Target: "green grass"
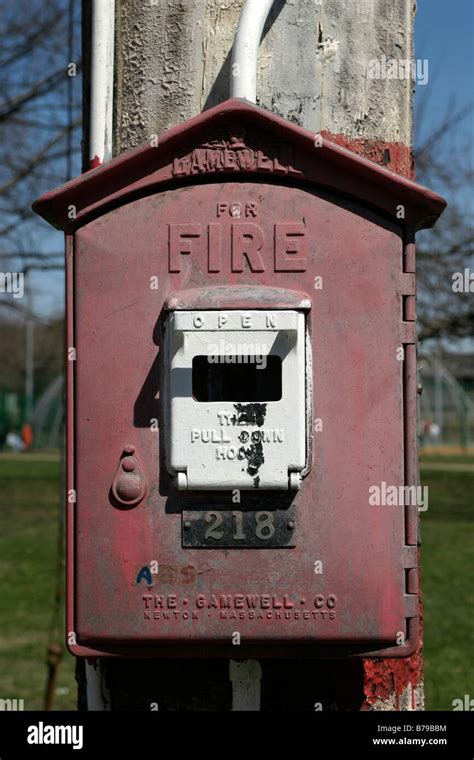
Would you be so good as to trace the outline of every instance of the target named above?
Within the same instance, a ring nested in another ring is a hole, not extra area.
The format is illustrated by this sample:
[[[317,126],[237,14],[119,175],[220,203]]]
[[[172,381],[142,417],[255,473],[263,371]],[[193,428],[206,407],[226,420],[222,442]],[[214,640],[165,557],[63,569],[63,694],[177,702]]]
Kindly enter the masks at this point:
[[[473,613],[474,607],[474,473],[446,471],[422,472],[422,482],[429,487],[429,509],[421,515],[422,557],[422,585],[424,612],[425,692],[427,710],[451,710],[453,699],[464,699],[465,693],[474,696],[473,668],[474,654]]]
[[[421,465],[422,467],[423,462],[444,463],[467,464],[474,464],[474,454],[456,454],[450,455],[428,454],[422,454],[420,457]]]
[[[47,670],[45,661],[54,603],[58,537],[57,522],[59,499],[60,466],[58,461],[38,461],[27,455],[21,459],[0,458],[0,698],[12,698],[23,699],[26,710],[42,709]],[[59,668],[53,709],[74,710],[76,703],[76,691],[74,679],[74,659],[65,651]],[[54,642],[62,644],[64,612],[61,608],[59,619],[60,628],[55,633]]]
[[[0,698],[25,699],[25,709],[41,709],[46,676],[45,657],[54,599],[57,550],[57,524],[60,466],[58,461],[47,461],[27,456],[14,458],[0,457]],[[423,485],[429,485],[429,510],[422,514],[422,582],[424,609],[425,671],[426,707],[433,710],[452,709],[452,701],[468,694],[474,697],[472,666],[474,659],[474,642],[472,628],[474,605],[473,563],[474,531],[473,495],[474,489],[474,473],[437,470],[422,472]],[[73,659],[66,651],[59,669],[54,709],[75,710],[76,694]],[[63,628],[55,634],[54,641],[63,642]]]

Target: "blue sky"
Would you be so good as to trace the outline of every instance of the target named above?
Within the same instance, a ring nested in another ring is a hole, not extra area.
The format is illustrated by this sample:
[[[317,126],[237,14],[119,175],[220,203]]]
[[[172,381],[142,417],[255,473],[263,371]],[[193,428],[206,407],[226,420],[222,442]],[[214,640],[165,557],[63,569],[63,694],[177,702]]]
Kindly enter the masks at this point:
[[[441,121],[452,96],[459,107],[474,102],[474,0],[418,0],[418,8],[415,20],[415,58],[428,58],[429,72],[429,80],[427,86],[417,86],[415,99],[427,100],[426,109],[426,129],[430,129],[434,123]],[[474,138],[474,113],[458,127],[465,137]]]

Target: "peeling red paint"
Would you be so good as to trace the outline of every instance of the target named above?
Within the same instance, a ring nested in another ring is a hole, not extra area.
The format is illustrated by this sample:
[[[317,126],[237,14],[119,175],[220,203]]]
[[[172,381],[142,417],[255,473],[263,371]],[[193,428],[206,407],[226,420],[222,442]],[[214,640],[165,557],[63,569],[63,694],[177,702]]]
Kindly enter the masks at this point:
[[[417,651],[410,657],[403,659],[364,660],[364,685],[365,705],[360,709],[365,710],[369,709],[380,700],[383,701],[395,697],[396,710],[400,710],[400,698],[406,688],[411,685],[412,709],[416,709],[415,700],[415,688],[423,681],[424,665],[422,652],[423,648],[423,609],[421,592],[420,571],[419,569],[419,643]]]
[[[369,705],[373,705],[380,700],[386,700],[394,696],[397,711],[400,707],[400,697],[407,686],[411,686],[412,709],[415,709],[415,688],[419,684],[423,670],[423,659],[420,651],[405,659],[392,659],[365,661],[364,666],[365,681],[364,686],[364,694]]]
[[[350,138],[342,134],[333,134],[326,131],[321,132],[322,137],[327,139],[364,157],[376,163],[381,165],[397,174],[413,179],[415,175],[413,151],[410,147],[394,142],[392,143],[382,141],[370,140],[363,138]]]
[[[89,170],[91,170],[97,168],[102,165],[102,161],[99,156],[95,155],[92,159],[89,160]]]

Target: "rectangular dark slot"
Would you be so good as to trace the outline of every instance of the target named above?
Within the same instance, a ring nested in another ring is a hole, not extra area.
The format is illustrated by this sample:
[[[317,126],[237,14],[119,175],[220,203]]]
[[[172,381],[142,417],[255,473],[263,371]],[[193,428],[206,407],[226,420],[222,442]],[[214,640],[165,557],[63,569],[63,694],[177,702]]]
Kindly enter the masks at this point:
[[[210,356],[200,355],[193,358],[192,371],[192,379],[193,397],[200,402],[226,401],[233,402],[263,402],[280,400],[282,395],[282,362],[280,356],[270,355],[260,355]]]

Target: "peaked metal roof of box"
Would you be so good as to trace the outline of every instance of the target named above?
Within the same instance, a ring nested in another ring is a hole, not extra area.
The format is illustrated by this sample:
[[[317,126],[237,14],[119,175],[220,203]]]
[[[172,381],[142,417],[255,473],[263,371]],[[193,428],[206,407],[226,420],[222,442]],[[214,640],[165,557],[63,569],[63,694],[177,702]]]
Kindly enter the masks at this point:
[[[230,99],[153,138],[146,144],[122,154],[108,163],[83,174],[64,185],[41,196],[33,205],[34,210],[57,228],[70,232],[91,219],[141,196],[186,184],[228,180],[275,182],[281,184],[292,184],[341,196],[374,210],[404,229],[412,231],[432,226],[446,206],[445,200],[435,193],[351,151],[244,100]],[[400,219],[399,208],[404,205],[404,218]]]

